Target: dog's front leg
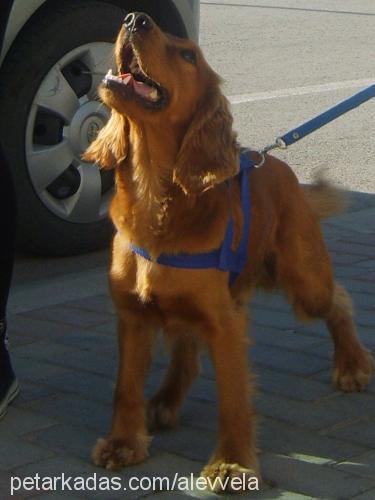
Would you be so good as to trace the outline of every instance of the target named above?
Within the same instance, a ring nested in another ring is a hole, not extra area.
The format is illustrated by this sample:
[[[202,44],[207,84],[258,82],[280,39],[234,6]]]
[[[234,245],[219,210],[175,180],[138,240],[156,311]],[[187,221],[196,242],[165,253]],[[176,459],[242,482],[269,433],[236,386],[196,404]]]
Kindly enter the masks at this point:
[[[256,454],[255,439],[255,419],[251,401],[251,397],[254,390],[248,367],[248,342],[245,334],[246,316],[236,310],[227,314],[216,322],[216,326],[208,335],[209,347],[216,373],[219,397],[219,440],[218,445],[208,465],[204,468],[202,475],[210,479],[209,486],[216,491],[234,489],[232,482],[235,477],[237,485],[240,477],[245,489],[249,484],[252,489],[258,481],[259,475],[259,467]]]
[[[125,466],[141,462],[148,456],[148,447],[150,439],[146,430],[145,417],[145,404],[143,392],[144,380],[151,362],[152,328],[140,318],[127,313],[126,318],[119,317],[119,364],[117,381],[115,393],[112,426],[110,433],[106,438],[99,439],[93,450],[92,456],[95,464],[112,470],[117,470]]]

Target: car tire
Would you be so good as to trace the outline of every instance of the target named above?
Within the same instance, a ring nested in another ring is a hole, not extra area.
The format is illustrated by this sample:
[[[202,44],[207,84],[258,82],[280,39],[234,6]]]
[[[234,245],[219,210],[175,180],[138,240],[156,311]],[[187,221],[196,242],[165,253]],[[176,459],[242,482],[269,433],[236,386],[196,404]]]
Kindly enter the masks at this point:
[[[95,95],[97,85],[110,63],[104,55],[109,47],[115,40],[125,12],[116,6],[92,0],[78,1],[69,0],[44,6],[32,17],[17,38],[7,56],[0,73],[0,132],[6,157],[10,165],[18,199],[18,239],[21,247],[34,254],[56,256],[72,255],[95,250],[108,244],[112,230],[106,213],[113,188],[113,179],[108,172],[100,172],[97,166],[84,164],[80,158],[85,141],[92,140],[100,127],[105,123],[106,116]],[[91,201],[91,189],[94,194],[95,206]],[[74,157],[69,164],[72,151]],[[76,94],[78,102],[71,91]]]

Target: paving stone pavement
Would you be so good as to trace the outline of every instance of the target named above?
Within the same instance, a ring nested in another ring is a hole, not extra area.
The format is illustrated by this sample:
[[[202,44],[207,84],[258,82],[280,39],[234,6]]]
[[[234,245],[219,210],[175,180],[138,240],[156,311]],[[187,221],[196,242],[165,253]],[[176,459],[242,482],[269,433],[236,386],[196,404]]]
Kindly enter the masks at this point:
[[[96,439],[107,431],[111,415],[111,403],[117,359],[114,315],[109,297],[92,289],[92,296],[15,314],[9,318],[12,356],[21,386],[20,394],[0,424],[0,500],[10,498],[10,477],[49,476],[96,477],[98,481],[120,476],[125,486],[131,477],[166,477],[198,475],[214,446],[216,431],[216,395],[213,369],[206,357],[202,358],[202,374],[193,387],[184,407],[179,428],[154,436],[149,461],[119,473],[108,473],[93,466],[90,461],[90,450]],[[362,394],[341,394],[330,385],[332,346],[322,323],[303,325],[295,320],[287,303],[280,295],[259,294],[253,301],[251,334],[255,339],[255,346],[248,350],[259,386],[255,402],[259,416],[259,449],[265,483],[260,492],[242,494],[242,498],[285,499],[321,498],[365,500],[375,498],[375,382]],[[337,277],[352,291],[360,336],[370,349],[375,350],[375,260],[374,196],[366,195],[366,204],[358,194],[350,213],[330,220],[324,226],[325,236],[333,257]],[[42,492],[35,489],[18,491],[13,498],[56,499],[136,498],[173,499],[194,497],[213,498],[217,496],[206,492],[195,491],[70,491]],[[158,353],[146,385],[148,396],[156,388],[166,363],[166,355]]]

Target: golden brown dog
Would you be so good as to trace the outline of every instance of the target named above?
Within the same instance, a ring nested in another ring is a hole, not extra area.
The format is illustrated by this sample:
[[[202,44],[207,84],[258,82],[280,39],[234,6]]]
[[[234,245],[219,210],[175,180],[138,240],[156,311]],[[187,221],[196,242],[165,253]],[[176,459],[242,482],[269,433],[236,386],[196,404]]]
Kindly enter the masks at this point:
[[[166,35],[144,14],[129,15],[118,37],[116,48],[117,76],[108,74],[100,93],[102,99],[112,110],[111,119],[85,154],[85,159],[116,171],[116,191],[110,212],[116,229],[110,275],[111,289],[118,316],[120,359],[111,432],[107,437],[99,440],[93,452],[94,463],[111,470],[140,462],[148,456],[149,435],[146,420],[155,428],[175,426],[183,399],[197,374],[199,349],[207,346],[216,371],[219,399],[219,442],[202,474],[211,477],[235,477],[241,471],[259,475],[255,438],[254,411],[251,400],[254,389],[248,366],[245,303],[255,288],[283,289],[298,316],[303,319],[324,318],[333,340],[335,349],[333,381],[343,391],[361,391],[369,381],[373,368],[373,358],[358,340],[352,317],[351,300],[344,288],[334,281],[330,259],[323,241],[318,219],[335,211],[339,204],[334,190],[323,184],[303,190],[290,168],[277,159],[267,155],[265,165],[251,172],[252,220],[247,265],[232,287],[228,283],[228,273],[217,269],[189,270],[160,265],[134,253],[129,245],[134,244],[147,249],[154,260],[162,253],[199,253],[218,248],[222,242],[230,212],[235,222],[235,246],[243,229],[238,181],[233,179],[230,189],[224,181],[235,176],[239,168],[239,150],[227,101],[220,89],[220,79],[208,65],[196,43]],[[154,333],[162,327],[171,344],[171,361],[161,388],[147,405],[143,393],[143,383],[150,364]],[[258,162],[257,153],[251,155]]]

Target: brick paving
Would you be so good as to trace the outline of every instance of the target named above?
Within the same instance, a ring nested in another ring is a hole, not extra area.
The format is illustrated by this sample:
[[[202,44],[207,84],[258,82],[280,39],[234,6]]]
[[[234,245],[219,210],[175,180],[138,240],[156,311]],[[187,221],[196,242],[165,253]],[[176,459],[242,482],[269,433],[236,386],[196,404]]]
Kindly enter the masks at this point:
[[[366,500],[375,498],[375,382],[362,394],[341,394],[330,385],[332,346],[322,323],[304,325],[296,322],[286,301],[279,295],[268,296],[260,294],[254,299],[251,334],[257,342],[249,352],[259,384],[256,405],[259,416],[259,443],[265,485],[261,493],[243,494],[244,498],[285,499],[322,498]],[[62,475],[87,477],[94,473],[102,478],[115,476],[92,466],[89,457],[93,443],[108,430],[111,414],[111,403],[117,359],[115,321],[109,297],[92,289],[92,296],[37,308],[9,317],[12,356],[21,385],[21,393],[0,423],[0,500],[10,498],[10,476],[45,476]],[[174,431],[157,434],[152,442],[150,459],[146,462],[117,474],[125,481],[132,476],[166,476],[198,474],[215,445],[216,419],[216,396],[213,370],[207,358],[202,359],[202,375],[194,385],[183,410],[180,426]],[[366,195],[366,204],[359,196],[350,213],[330,220],[323,228],[332,254],[338,279],[347,286],[354,299],[360,336],[371,349],[375,351],[375,259],[374,196]],[[22,491],[15,498],[55,499],[102,498],[106,499],[151,497],[157,499],[200,497],[209,498],[216,496],[196,490],[188,493],[160,491],[138,492],[61,491],[46,493],[35,491]],[[146,385],[147,395],[155,390],[166,362],[166,356],[160,353],[156,358]]]

